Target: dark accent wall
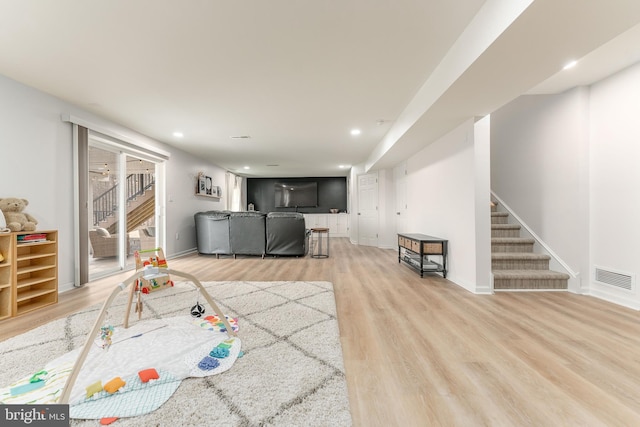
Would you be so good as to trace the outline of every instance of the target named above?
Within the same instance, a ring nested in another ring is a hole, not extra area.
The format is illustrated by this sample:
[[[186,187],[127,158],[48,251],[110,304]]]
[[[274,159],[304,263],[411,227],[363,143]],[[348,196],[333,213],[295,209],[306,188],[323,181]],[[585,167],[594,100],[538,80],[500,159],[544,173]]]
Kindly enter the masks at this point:
[[[337,209],[341,212],[347,212],[347,181],[346,177],[312,177],[308,178],[247,178],[247,204],[253,203],[255,210],[263,212],[270,212],[274,211],[281,212],[324,213],[329,213],[329,210],[333,208]],[[318,207],[292,208],[275,208],[275,184],[279,182],[308,182],[310,181],[317,182],[318,192]]]

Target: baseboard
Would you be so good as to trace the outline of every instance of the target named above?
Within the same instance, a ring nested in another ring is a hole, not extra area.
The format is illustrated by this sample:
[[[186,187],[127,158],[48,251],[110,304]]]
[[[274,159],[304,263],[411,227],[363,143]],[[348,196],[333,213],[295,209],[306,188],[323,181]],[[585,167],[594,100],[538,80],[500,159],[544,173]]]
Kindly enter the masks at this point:
[[[633,300],[598,289],[590,289],[588,293],[584,294],[612,303],[628,308],[638,311],[640,311],[640,302]]]
[[[68,283],[64,284],[58,286],[58,294],[69,291],[75,289],[77,289],[78,288],[74,286],[73,282]]]
[[[511,293],[516,292],[570,292],[566,289],[495,289],[494,291],[495,293],[502,292],[507,292]]]
[[[455,277],[448,276],[447,280],[464,289],[471,293],[479,295],[489,295],[493,294],[493,290],[488,287],[489,286],[483,287],[479,287],[475,284],[458,281]]]
[[[168,255],[167,258],[168,260],[173,259],[174,259],[189,255],[197,252],[197,248],[193,248],[173,254],[172,255]]]

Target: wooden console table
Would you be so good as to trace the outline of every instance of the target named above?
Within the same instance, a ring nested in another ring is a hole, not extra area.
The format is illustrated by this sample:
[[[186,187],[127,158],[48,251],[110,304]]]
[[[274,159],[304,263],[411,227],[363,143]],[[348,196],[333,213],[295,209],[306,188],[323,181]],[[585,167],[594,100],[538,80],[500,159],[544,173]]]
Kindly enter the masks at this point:
[[[447,269],[447,258],[448,240],[426,235],[413,233],[409,234],[398,234],[398,262],[404,262],[409,266],[419,272],[421,277],[423,277],[424,272],[436,272],[441,273],[446,279]],[[437,262],[430,259],[432,255],[441,257],[441,263]]]

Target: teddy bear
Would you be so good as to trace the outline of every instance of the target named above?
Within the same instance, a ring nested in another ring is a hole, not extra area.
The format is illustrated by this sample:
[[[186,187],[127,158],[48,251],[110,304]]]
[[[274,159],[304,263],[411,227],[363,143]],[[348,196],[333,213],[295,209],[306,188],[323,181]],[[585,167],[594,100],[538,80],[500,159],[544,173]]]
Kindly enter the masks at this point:
[[[28,200],[17,198],[2,198],[0,201],[0,210],[4,215],[6,222],[6,226],[12,231],[31,231],[36,230],[37,220],[29,214],[23,212],[24,208],[29,204]]]

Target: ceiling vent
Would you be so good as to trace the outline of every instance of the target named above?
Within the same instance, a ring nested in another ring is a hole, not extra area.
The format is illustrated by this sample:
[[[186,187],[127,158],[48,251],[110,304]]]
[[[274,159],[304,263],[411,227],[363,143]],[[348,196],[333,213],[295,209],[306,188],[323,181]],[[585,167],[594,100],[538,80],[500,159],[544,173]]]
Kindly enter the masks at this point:
[[[252,138],[248,135],[239,135],[235,136],[230,136],[231,139],[248,139]]]
[[[635,276],[632,274],[599,267],[595,265],[594,278],[597,283],[622,289],[629,291],[635,290]]]

